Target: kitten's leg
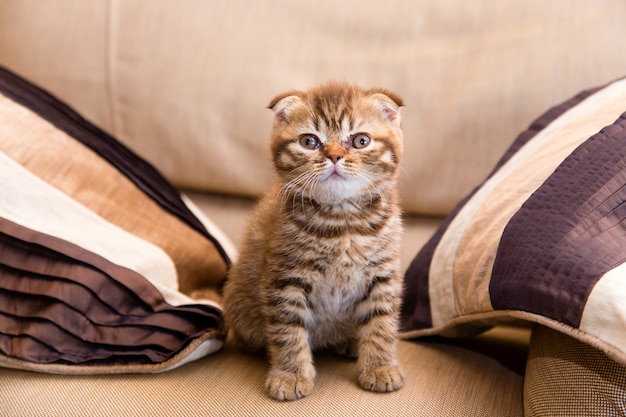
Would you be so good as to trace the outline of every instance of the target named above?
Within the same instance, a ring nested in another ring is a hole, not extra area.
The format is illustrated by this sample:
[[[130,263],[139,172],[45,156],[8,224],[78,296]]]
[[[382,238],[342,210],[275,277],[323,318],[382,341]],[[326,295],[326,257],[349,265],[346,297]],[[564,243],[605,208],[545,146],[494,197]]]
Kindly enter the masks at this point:
[[[310,394],[314,385],[315,373],[312,354],[308,339],[309,335],[305,325],[309,318],[309,309],[306,294],[311,287],[299,278],[290,277],[277,280],[268,292],[266,318],[267,322],[266,329],[268,336],[268,351],[270,363],[270,369],[265,385],[268,395],[277,400],[295,400]]]
[[[359,384],[365,389],[381,392],[400,390],[404,383],[404,375],[397,359],[397,315],[400,301],[399,292],[400,285],[394,277],[376,277],[373,281],[371,288],[365,299],[357,307],[357,322],[360,326],[360,333],[359,356],[357,363],[360,374],[358,378]]]

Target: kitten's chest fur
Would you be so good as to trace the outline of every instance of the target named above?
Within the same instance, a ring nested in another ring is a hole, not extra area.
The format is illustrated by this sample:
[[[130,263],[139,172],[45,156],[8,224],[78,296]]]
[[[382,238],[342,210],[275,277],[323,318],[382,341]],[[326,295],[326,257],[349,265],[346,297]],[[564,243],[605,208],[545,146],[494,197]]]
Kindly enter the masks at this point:
[[[373,239],[347,235],[336,238],[329,242],[328,254],[325,258],[326,268],[313,281],[309,300],[313,310],[320,316],[339,317],[343,319],[350,314],[355,304],[362,299],[366,290],[368,281],[371,279],[366,268],[368,263],[367,258],[369,250],[366,242],[372,244]]]
[[[354,254],[366,252],[364,246],[360,244],[359,239],[353,236],[343,236],[335,239],[329,244],[334,247],[328,249],[327,255],[318,260],[327,266],[322,270],[311,271],[309,281],[312,288],[307,295],[307,302],[308,310],[306,326],[309,332],[311,345],[314,349],[346,343],[346,335],[353,335],[355,331],[354,314],[356,306],[365,296],[371,277],[366,268],[367,264],[366,260]]]
[[[388,272],[390,255],[397,250],[397,232],[400,220],[386,209],[360,211],[352,207],[342,207],[327,208],[313,207],[309,209],[300,207],[300,211],[293,210],[285,215],[289,220],[281,225],[278,240],[282,242],[273,259],[282,259],[283,276],[290,274],[306,277],[310,289],[307,293],[307,304],[306,325],[313,349],[345,343],[347,338],[354,337],[356,332],[355,311],[367,295],[376,276]],[[268,275],[271,279],[281,273]]]

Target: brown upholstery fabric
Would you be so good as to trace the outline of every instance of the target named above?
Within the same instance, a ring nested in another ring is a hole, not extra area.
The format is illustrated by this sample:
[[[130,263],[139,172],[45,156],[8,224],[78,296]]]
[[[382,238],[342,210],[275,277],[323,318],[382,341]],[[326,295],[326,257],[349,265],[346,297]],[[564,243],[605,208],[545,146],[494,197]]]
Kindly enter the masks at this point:
[[[533,330],[524,384],[524,408],[526,417],[583,416],[588,417],[599,416],[626,416],[626,368],[607,357],[603,352],[560,332],[538,325]]]

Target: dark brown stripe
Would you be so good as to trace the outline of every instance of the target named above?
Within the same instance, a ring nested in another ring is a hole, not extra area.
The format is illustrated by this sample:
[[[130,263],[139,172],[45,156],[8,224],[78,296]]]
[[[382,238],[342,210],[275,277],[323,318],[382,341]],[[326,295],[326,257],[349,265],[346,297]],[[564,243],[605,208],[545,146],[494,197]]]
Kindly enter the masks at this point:
[[[393,146],[395,145],[393,141],[386,137],[375,137],[374,140],[375,142],[382,143],[384,146],[381,153],[378,155],[374,161],[375,163],[386,166],[391,164],[381,164],[380,159],[385,150],[389,150],[391,153],[393,162],[392,166],[394,170],[399,162],[399,159],[397,153],[397,146]]]
[[[273,325],[279,325],[299,327],[304,328],[305,324],[303,319],[299,314],[289,313],[282,311],[275,310],[269,316],[269,323]]]
[[[320,253],[316,253],[314,257],[312,253],[309,253],[310,258],[300,257],[294,257],[290,258],[285,256],[281,261],[282,267],[286,270],[293,270],[297,268],[303,268],[309,271],[317,272],[323,274],[327,271],[327,266],[323,261],[323,257],[325,254]]]
[[[10,357],[39,364],[53,364],[102,365],[117,365],[159,363],[163,362],[171,357],[170,352],[158,346],[140,345],[110,345],[95,343],[89,343],[66,332],[62,329],[50,323],[43,321],[33,321],[29,323],[29,330],[35,335],[25,334],[21,331],[24,325],[24,320],[0,313],[0,327],[10,330],[0,334],[0,352]],[[47,340],[39,340],[40,336]],[[48,342],[55,341],[54,345]]]
[[[80,265],[87,265],[92,268],[101,271],[111,277],[115,277],[118,284],[128,289],[138,296],[149,305],[154,306],[162,305],[164,301],[161,293],[150,284],[140,275],[135,272],[112,263],[98,255],[69,242],[27,228],[12,222],[6,219],[0,218],[0,233],[5,235],[5,243],[10,244],[21,245],[24,254],[21,256],[26,256],[36,253],[42,253],[53,262],[61,260],[73,260]],[[73,275],[88,283],[88,277],[82,275],[79,269]],[[16,244],[16,240],[21,242]]]
[[[277,306],[286,312],[291,311],[291,310],[282,308],[282,306],[294,309],[303,310],[308,308],[308,303],[306,298],[304,297],[300,300],[294,299],[291,297],[287,297],[279,293],[277,294],[270,294],[270,303]]]
[[[126,315],[141,315],[172,308],[164,299],[161,293],[148,281],[138,273],[110,262],[102,257],[64,240],[29,229],[0,217],[0,251],[3,255],[0,259],[0,263],[4,268],[22,271],[30,279],[17,282],[10,289],[21,292],[24,287],[40,282],[42,291],[50,297],[57,291],[65,296],[70,295],[74,298],[72,304],[77,310],[82,305],[86,314],[91,306],[80,299],[74,291],[82,287],[81,295],[92,294],[109,308]],[[213,314],[219,313],[215,308],[207,305],[196,304],[173,307],[178,314],[197,314],[209,311]],[[68,286],[67,292],[57,288],[46,288],[45,284],[54,279]],[[9,289],[10,279],[2,280],[2,284]],[[107,284],[107,291],[102,291],[103,282]]]
[[[327,128],[331,128],[333,123],[326,110],[326,103],[321,97],[316,97],[314,101],[314,112],[317,116],[321,118]]]
[[[298,159],[298,155],[288,146],[293,143],[286,141],[280,143],[276,149],[276,151],[274,163],[277,170],[284,172],[287,174],[293,173],[293,169],[301,165],[297,163]],[[283,155],[287,155],[297,162],[294,162],[296,165],[283,162]]]
[[[386,276],[380,277],[382,276],[375,276],[370,282],[364,295],[361,301],[364,301],[370,298],[372,290],[377,286],[382,284],[386,284],[390,282],[392,278],[393,277]]]
[[[39,244],[28,243],[5,234],[0,234],[0,251],[3,255],[0,262],[6,272],[2,274],[1,288],[18,292],[30,292],[36,295],[46,295],[57,298],[73,296],[75,308],[81,311],[96,309],[102,304],[104,312],[114,308],[127,314],[145,314],[153,310],[151,305],[160,305],[163,301],[160,296],[151,300],[153,304],[145,302],[116,281],[112,281],[106,292],[101,291],[99,284],[103,278],[102,273],[85,262],[77,262],[73,259]],[[21,271],[29,279],[18,279],[9,271]],[[94,305],[90,297],[95,297],[99,302]],[[0,220],[0,230],[7,221]],[[73,281],[72,277],[81,277],[81,281]]]
[[[39,323],[44,323],[58,327],[65,333],[90,344],[102,344],[124,346],[135,346],[139,345],[150,346],[159,346],[165,351],[170,351],[178,349],[187,336],[184,332],[166,329],[157,324],[153,325],[145,323],[142,317],[132,316],[124,317],[119,315],[109,324],[97,324],[84,315],[74,309],[72,305],[44,296],[35,296],[31,294],[24,294],[3,290],[0,294],[0,309],[2,314],[16,318],[23,324],[28,323],[22,330],[24,334],[35,335],[41,335],[40,340],[58,345],[57,342],[66,343],[62,340],[45,340],[45,331],[38,331]],[[83,347],[84,352],[88,357],[89,351]],[[27,278],[22,274],[21,279]],[[159,317],[166,320],[168,317]],[[3,276],[6,271],[2,270]]]
[[[514,309],[535,313],[575,327],[579,326],[587,298],[597,281],[610,270],[626,261],[626,183],[626,113],[618,121],[587,140],[568,156],[548,179],[531,196],[507,224],[499,246],[490,283],[491,300],[495,309]]]
[[[309,294],[312,290],[312,286],[306,279],[298,277],[292,276],[286,277],[279,277],[274,280],[271,284],[271,288],[276,289],[283,289],[289,286],[301,289],[305,294]]]

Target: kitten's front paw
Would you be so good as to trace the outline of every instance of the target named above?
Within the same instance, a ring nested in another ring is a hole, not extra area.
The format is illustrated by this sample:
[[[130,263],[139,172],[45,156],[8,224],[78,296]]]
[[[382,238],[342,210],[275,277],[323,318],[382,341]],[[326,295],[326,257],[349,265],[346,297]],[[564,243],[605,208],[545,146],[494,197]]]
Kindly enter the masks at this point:
[[[365,370],[359,376],[358,381],[361,387],[370,391],[383,392],[389,392],[399,390],[404,384],[404,375],[402,369],[398,366],[391,366],[387,367],[383,367]]]
[[[280,401],[289,401],[301,398],[310,394],[313,388],[314,384],[313,378],[310,378],[300,373],[270,372],[267,378],[265,386],[267,394],[273,398]]]

